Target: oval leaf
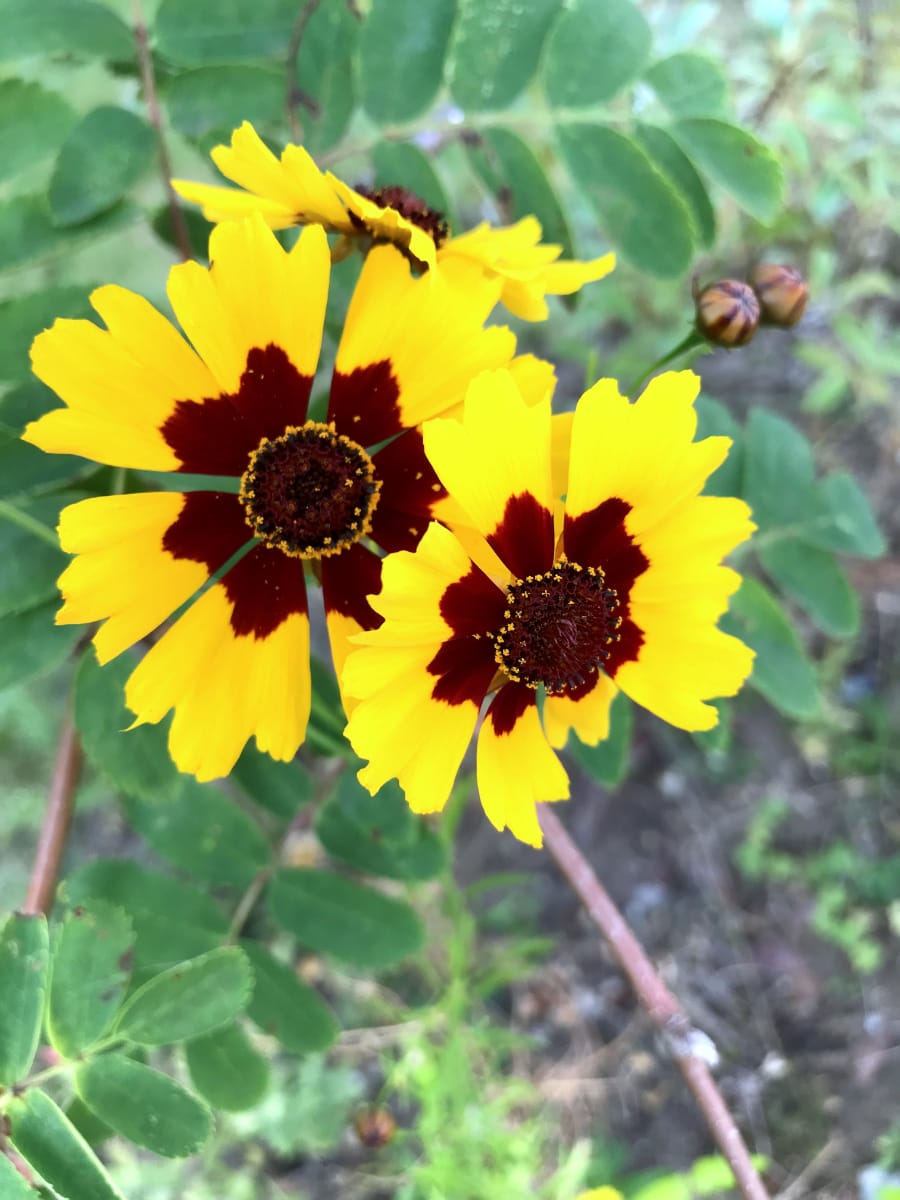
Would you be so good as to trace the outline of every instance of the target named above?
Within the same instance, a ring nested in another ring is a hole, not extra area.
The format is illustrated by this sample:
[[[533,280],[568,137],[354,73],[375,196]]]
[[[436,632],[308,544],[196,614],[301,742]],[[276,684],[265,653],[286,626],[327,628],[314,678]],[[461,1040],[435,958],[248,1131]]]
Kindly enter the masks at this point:
[[[535,74],[544,40],[554,18],[561,9],[561,0],[530,0],[526,5],[519,0],[497,0],[489,5],[477,0],[461,0],[448,56],[449,85],[452,98],[464,111],[475,112],[494,111],[507,107],[525,88]]]
[[[846,472],[835,472],[824,478],[816,487],[822,513],[821,520],[804,534],[805,540],[820,547],[845,554],[873,558],[880,557],[886,550],[886,540],[877,523],[870,502],[854,477]]]
[[[246,955],[238,947],[222,947],[207,954],[179,964],[148,981],[131,996],[121,1011],[115,1027],[116,1034],[140,1045],[165,1045],[201,1036],[227,1024],[246,1006],[252,987],[252,975]]]
[[[496,128],[481,131],[477,145],[467,142],[466,147],[470,161],[486,186],[494,193],[502,210],[514,220],[533,214],[541,224],[544,242],[557,244],[563,247],[563,257],[572,258],[574,253],[571,231],[556,193],[536,155],[518,135],[506,129]]]
[[[773,222],[782,207],[784,185],[782,168],[774,154],[762,143],[745,130],[723,121],[711,118],[690,118],[677,121],[672,128],[672,134],[691,158],[716,182],[722,186],[746,212],[764,224]]]
[[[680,275],[690,267],[693,251],[693,233],[691,216],[683,200],[668,181],[654,166],[644,151],[628,138],[604,126],[575,123],[557,126],[557,134],[564,159],[572,175],[600,216],[603,231],[634,265],[652,274],[667,278]]]
[[[131,61],[134,56],[134,41],[128,26],[104,4],[86,0],[43,0],[38,4],[24,3],[20,0],[0,0],[0,62],[35,55],[46,56],[59,54],[101,58],[112,61]]]
[[[336,145],[344,133],[354,110],[356,101],[355,56],[361,23],[351,10],[351,4],[319,4],[306,26],[297,61],[295,85],[304,102],[300,110],[304,145],[315,155]]]
[[[11,1125],[11,1139],[17,1151],[35,1171],[61,1195],[70,1200],[122,1200],[121,1195],[92,1149],[54,1102],[42,1090],[31,1088],[23,1096],[12,1098],[8,1108]]]
[[[89,112],[67,137],[59,152],[51,181],[48,196],[54,222],[63,226],[79,224],[113,206],[152,164],[155,151],[155,138],[149,125],[136,115],[121,108],[105,106]]]
[[[859,599],[846,576],[831,554],[796,538],[784,538],[758,547],[758,555],[767,573],[789,597],[802,607],[823,632],[833,637],[850,637],[858,633],[860,624]]]
[[[584,744],[576,737],[571,738],[567,748],[572,757],[590,776],[604,787],[612,789],[618,786],[627,774],[630,761],[631,743],[634,719],[634,706],[623,693],[618,693],[611,706],[609,731],[606,738],[594,746]]]
[[[0,1195],[5,1200],[35,1200],[36,1193],[26,1179],[17,1169],[6,1155],[0,1155]]]
[[[291,1053],[302,1054],[325,1049],[335,1041],[339,1031],[338,1023],[325,1003],[313,989],[301,980],[289,965],[276,958],[263,946],[251,940],[243,940],[242,947],[250,959],[254,976],[254,988],[246,1013],[262,1031],[274,1037]]]
[[[131,921],[122,910],[101,901],[94,901],[89,909],[78,907],[67,914],[57,934],[54,947],[52,978],[47,1019],[47,1031],[52,1045],[63,1057],[72,1057],[98,1040],[107,1030],[123,998],[130,977],[135,938]]]
[[[153,802],[133,797],[123,797],[123,804],[131,823],[149,842],[160,855],[198,880],[212,885],[227,884],[245,888],[270,860],[270,848],[267,840],[250,818],[219,790],[187,780],[174,799]]]
[[[0,619],[0,637],[4,650],[0,663],[0,690],[46,674],[62,664],[71,653],[82,632],[77,626],[58,626],[54,622],[58,602],[50,601],[20,613],[8,615]]]
[[[9,79],[0,83],[0,180],[9,179],[31,165],[56,152],[75,119],[74,112],[62,96],[44,89],[35,83],[16,79]]]
[[[384,125],[409,120],[423,112],[433,100],[440,86],[445,58],[455,11],[455,0],[380,0],[372,8],[360,34],[360,66],[361,100],[366,113],[377,123]]]
[[[285,72],[266,67],[247,65],[225,65],[203,68],[174,75],[166,84],[162,94],[173,127],[188,137],[199,138],[211,132],[240,125],[243,120],[250,120],[258,129],[277,124],[283,117],[285,98]]]
[[[16,914],[9,915],[0,932],[0,1054],[0,1084],[11,1085],[23,1080],[31,1066],[38,1045],[48,979],[49,953],[49,938],[46,919],[42,914]]]
[[[248,743],[233,770],[231,776],[256,803],[285,820],[292,819],[303,805],[309,803],[313,795],[313,786],[308,772],[297,762],[278,762],[258,750],[252,743]]]
[[[76,1089],[86,1106],[115,1132],[138,1145],[168,1157],[180,1157],[196,1152],[207,1139],[212,1129],[212,1118],[207,1106],[169,1077],[141,1063],[117,1054],[107,1054],[90,1061],[78,1069],[75,1076]]]
[[[418,916],[409,905],[327,871],[306,869],[284,869],[275,875],[269,897],[272,913],[278,924],[308,947],[359,967],[381,968],[394,964],[420,948],[424,940],[424,930]]]
[[[217,947],[228,933],[228,922],[224,914],[208,896],[170,877],[124,860],[102,859],[75,872],[65,883],[65,896],[70,904],[90,906],[91,900],[102,899],[121,907],[131,916],[136,936],[135,967],[145,971],[158,972]]]
[[[253,1046],[246,1034],[239,1026],[233,1024],[217,1032],[189,1042],[186,1047],[186,1059],[192,1082],[201,1095],[215,1108],[230,1112],[237,1112],[252,1108],[262,1099],[268,1087],[269,1079],[268,1063]]]
[[[649,26],[638,8],[629,0],[605,0],[601,5],[594,0],[572,0],[555,24],[548,38],[543,61],[543,84],[549,103],[555,107],[589,107],[607,101],[641,72],[650,53],[652,38]]]
[[[716,234],[716,216],[706,187],[691,161],[667,131],[658,127],[637,122],[634,132],[635,139],[655,165],[679,193],[686,204],[693,220],[694,230],[700,245],[710,247],[714,242]]]
[[[705,55],[685,50],[657,62],[647,71],[645,77],[668,110],[677,117],[705,116],[721,116],[727,107],[728,82],[723,70],[715,60]]]
[[[134,665],[128,656],[121,656],[101,668],[92,654],[86,654],[82,659],[76,676],[74,701],[75,719],[87,757],[114,785],[123,791],[152,799],[173,798],[184,781],[168,756],[166,728],[157,725],[142,725],[132,730],[128,728],[134,718],[123,702],[125,683]]]
[[[776,530],[783,526],[815,528],[819,524],[820,508],[815,487],[815,463],[811,445],[803,433],[792,424],[774,413],[754,406],[748,419],[744,444],[744,497],[752,510],[754,520],[762,531]]]
[[[133,222],[140,216],[140,210],[129,202],[122,203],[93,220],[72,228],[63,229],[54,224],[45,194],[25,196],[17,196],[0,203],[0,271],[64,255],[86,240],[94,241],[99,235],[120,229]]]
[[[745,578],[738,592],[732,597],[731,610],[721,622],[723,628],[739,637],[757,653],[749,683],[778,709],[790,717],[811,718],[819,711],[819,693],[814,669],[805,654],[796,632],[779,604],[764,586],[752,578]]]
[[[155,26],[157,51],[171,62],[187,66],[238,63],[275,58],[286,52],[298,14],[297,0],[192,0],[189,5],[180,0],[163,0],[157,11]]]
[[[26,611],[41,602],[58,595],[56,581],[68,560],[61,550],[28,526],[33,522],[44,527],[48,535],[54,538],[61,502],[58,496],[29,500],[20,500],[9,506],[15,512],[0,512],[0,616]],[[21,523],[13,518],[18,513],[22,514]]]

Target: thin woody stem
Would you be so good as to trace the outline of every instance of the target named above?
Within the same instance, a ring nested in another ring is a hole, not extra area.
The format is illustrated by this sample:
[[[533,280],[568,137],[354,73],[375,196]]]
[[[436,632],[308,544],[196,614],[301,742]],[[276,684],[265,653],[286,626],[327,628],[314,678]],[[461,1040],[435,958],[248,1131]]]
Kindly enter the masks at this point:
[[[71,712],[66,711],[62,726],[44,820],[33,865],[23,911],[30,913],[48,913],[52,906],[60,864],[67,837],[75,796],[83,759],[82,750]]]
[[[714,1049],[705,1036],[693,1028],[678,1002],[666,986],[623,917],[556,815],[548,805],[539,805],[539,818],[546,845],[591,918],[605,938],[654,1025],[666,1038],[685,1081],[695,1098],[713,1137],[731,1168],[744,1200],[770,1200],[735,1122],[712,1076],[703,1048]]]
[[[137,58],[140,70],[148,117],[156,135],[160,172],[166,193],[172,230],[179,253],[183,261],[189,261],[193,255],[186,218],[171,183],[172,169],[165,137],[162,113],[159,103],[149,39],[141,0],[132,0],[132,16]]]

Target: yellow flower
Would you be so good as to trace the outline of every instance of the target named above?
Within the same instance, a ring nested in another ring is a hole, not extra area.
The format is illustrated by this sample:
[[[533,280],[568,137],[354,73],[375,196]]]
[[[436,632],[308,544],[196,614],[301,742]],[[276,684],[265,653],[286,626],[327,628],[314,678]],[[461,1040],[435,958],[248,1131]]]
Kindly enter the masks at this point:
[[[215,223],[258,212],[273,229],[313,223],[344,236],[336,256],[345,253],[345,240],[364,235],[376,242],[387,241],[399,246],[420,268],[479,273],[502,280],[501,302],[514,314],[528,321],[547,319],[546,294],[572,294],[586,283],[601,279],[615,268],[613,253],[588,262],[559,261],[560,246],[540,243],[541,228],[534,216],[496,230],[485,223],[465,234],[449,239],[445,219],[404,187],[390,187],[367,192],[355,190],[328,172],[322,172],[302,146],[287,145],[278,159],[265,145],[248,121],[233,133],[230,146],[215,146],[211,157],[223,175],[244,190],[173,179],[173,186],[184,199],[200,204],[207,219]]]
[[[358,636],[344,667],[343,687],[355,701],[346,732],[356,752],[368,762],[358,777],[372,792],[396,776],[415,812],[434,812],[443,808],[486,699],[490,701],[478,732],[476,773],[481,802],[490,821],[533,846],[542,844],[535,803],[567,798],[568,778],[556,754],[572,730],[591,745],[607,736],[610,703],[619,689],[659,717],[685,730],[711,729],[718,717],[709,699],[735,694],[751,670],[753,654],[744,644],[715,627],[741,579],[720,560],[754,529],[747,506],[737,499],[699,495],[705,481],[726,456],[731,441],[719,436],[694,443],[698,378],[690,372],[668,373],[653,380],[635,404],[620,395],[615,380],[602,380],[583,395],[574,414],[564,508],[554,481],[550,402],[525,403],[508,370],[480,375],[469,387],[461,421],[444,418],[424,426],[426,455],[470,528],[458,532],[433,522],[414,552],[392,554],[383,563],[383,591],[371,601],[385,623]],[[546,697],[539,715],[538,688]]]
[[[581,1193],[576,1200],[623,1200],[622,1194],[615,1188],[604,1186]]]
[[[496,281],[462,295],[442,279],[416,279],[398,249],[383,245],[368,255],[350,305],[338,351],[324,421],[309,420],[308,404],[320,350],[331,264],[326,234],[311,225],[288,253],[258,216],[221,225],[211,235],[209,269],[192,262],[172,268],[168,297],[187,339],[143,298],[116,286],[101,287],[90,298],[106,329],[86,320],[58,320],[32,347],[33,370],[66,404],[29,425],[23,437],[48,452],[74,454],[138,471],[169,472],[176,489],[91,498],[64,509],[59,527],[62,547],[76,556],[62,576],[60,623],[103,622],[93,641],[104,663],[156,630],[184,604],[191,602],[145,656],[128,681],[125,699],[140,723],[158,721],[175,709],[168,745],[178,767],[205,780],[227,774],[250,736],[276,759],[290,759],[303,741],[310,707],[309,626],[305,569],[320,577],[335,664],[343,662],[349,636],[381,622],[366,597],[380,587],[380,559],[367,542],[389,551],[414,548],[445,492],[424,456],[420,422],[458,406],[473,375],[509,363],[516,343],[508,329],[482,326],[500,291]]]

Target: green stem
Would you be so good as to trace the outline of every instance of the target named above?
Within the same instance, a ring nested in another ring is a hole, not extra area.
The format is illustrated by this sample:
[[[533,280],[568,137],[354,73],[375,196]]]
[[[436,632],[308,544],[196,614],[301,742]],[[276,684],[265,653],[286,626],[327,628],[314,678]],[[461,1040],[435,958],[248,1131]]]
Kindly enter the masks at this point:
[[[59,542],[55,531],[43,522],[24,512],[13,504],[6,501],[0,501],[0,517],[5,519],[32,533],[43,541],[57,549],[59,548]]]
[[[691,329],[684,339],[652,365],[626,389],[626,394],[630,396],[635,394],[642,385],[653,375],[663,367],[696,349],[701,349],[704,353],[709,347],[707,341],[696,329]]]

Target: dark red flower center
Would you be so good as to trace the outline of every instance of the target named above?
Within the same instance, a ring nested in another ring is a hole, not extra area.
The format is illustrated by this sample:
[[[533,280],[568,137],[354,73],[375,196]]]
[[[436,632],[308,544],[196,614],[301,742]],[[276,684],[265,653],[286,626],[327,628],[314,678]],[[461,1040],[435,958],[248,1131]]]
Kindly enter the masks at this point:
[[[340,553],[368,533],[382,483],[376,479],[372,460],[359,445],[335,431],[333,425],[309,422],[299,427],[289,427],[280,438],[263,440],[253,454],[242,478],[239,495],[247,523],[260,540],[292,557],[317,558]]]
[[[619,637],[618,629],[622,620],[617,613],[619,602],[616,591],[605,586],[605,576],[601,569],[564,561],[556,564],[550,571],[518,580],[508,587],[506,595],[505,624],[496,632],[489,635],[494,644],[496,662],[511,681],[533,688],[543,685],[550,695],[583,685],[590,675],[595,674],[609,656],[611,646]]]
[[[413,192],[401,186],[392,185],[387,187],[368,189],[357,186],[356,191],[380,207],[390,207],[411,223],[425,231],[433,239],[436,249],[440,247],[448,236],[449,226],[443,214],[429,206]],[[351,221],[365,225],[362,220],[351,213]]]

